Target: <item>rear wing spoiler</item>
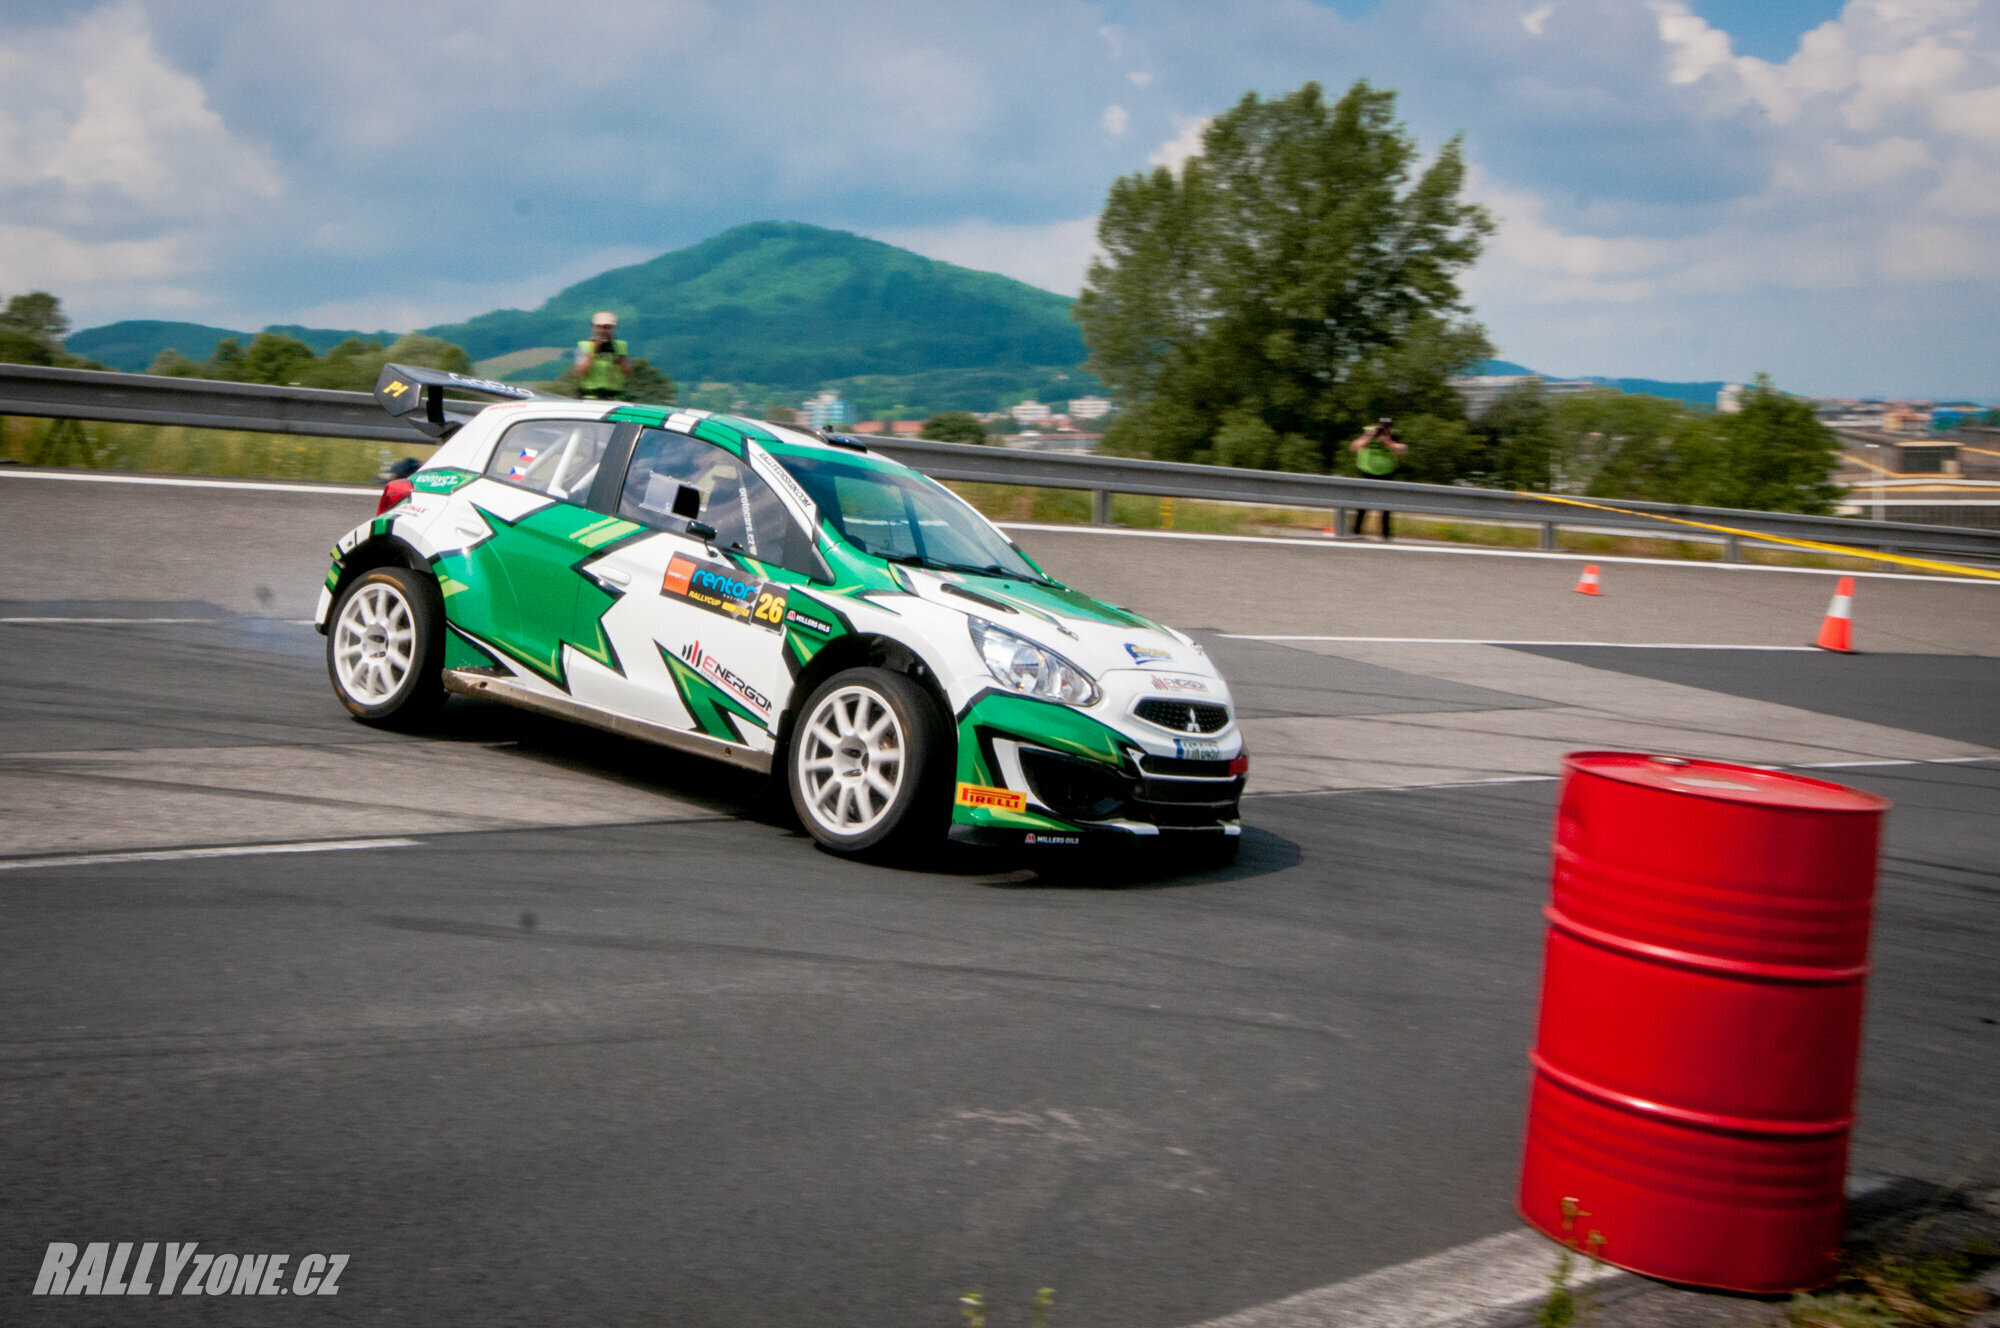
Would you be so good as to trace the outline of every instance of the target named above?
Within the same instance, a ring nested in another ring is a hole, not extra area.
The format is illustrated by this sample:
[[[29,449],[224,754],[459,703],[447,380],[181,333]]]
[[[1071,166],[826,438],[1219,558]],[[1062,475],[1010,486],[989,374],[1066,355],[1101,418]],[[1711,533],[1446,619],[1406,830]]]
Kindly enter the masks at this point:
[[[391,415],[405,420],[424,434],[444,440],[484,408],[484,403],[445,400],[447,390],[518,400],[545,399],[546,394],[521,386],[467,376],[455,372],[390,363],[383,368],[374,391],[375,400]]]

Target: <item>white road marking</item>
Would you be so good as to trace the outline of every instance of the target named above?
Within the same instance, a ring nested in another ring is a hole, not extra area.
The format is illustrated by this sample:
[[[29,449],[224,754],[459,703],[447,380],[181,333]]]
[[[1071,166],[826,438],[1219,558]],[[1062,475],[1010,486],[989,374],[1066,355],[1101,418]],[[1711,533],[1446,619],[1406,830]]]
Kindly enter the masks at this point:
[[[39,868],[104,865],[281,854],[292,854],[397,848],[418,846],[421,841],[401,837],[350,840],[317,841],[106,853],[0,860],[0,871]]]
[[[1822,577],[1834,575],[2000,588],[2000,582],[1943,575],[1869,571],[1838,571],[1829,569],[1556,551],[1495,548],[1408,542],[1374,543],[1323,538],[1231,535],[1218,533],[1167,531],[1043,523],[997,522],[1002,530],[1119,537],[1243,543],[1357,552],[1406,553],[1558,560],[1572,563],[1631,564],[1738,572],[1788,573]]]
[[[1512,1316],[1547,1297],[1560,1248],[1537,1232],[1522,1228],[1207,1321],[1197,1328],[1477,1328]],[[1631,1274],[1578,1259],[1571,1286],[1634,1281]]]
[[[0,616],[0,625],[141,625],[174,624],[240,625],[246,623],[269,622],[284,625],[316,626],[316,619],[268,619],[236,617],[227,618],[205,617],[95,617],[73,616]]]
[[[1554,782],[1561,777],[1554,775],[1521,775],[1488,777],[1473,779],[1385,786],[1371,785],[1305,790],[1247,790],[1242,796],[1246,798],[1332,794],[1349,794],[1418,791],[1541,782]]]
[[[334,496],[363,495],[379,498],[380,488],[326,484],[311,484],[245,480],[228,480],[101,472],[67,472],[26,470],[0,466],[0,478],[17,479],[36,479],[75,482],[104,483],[301,493]]]
[[[1365,643],[1483,645],[1493,646],[1607,648],[1815,652],[1819,647],[1804,645],[1770,645],[1647,643],[1591,641],[1525,640],[1498,639],[1313,635],[1262,635],[1222,633],[1223,638],[1272,642]]]
[[[0,618],[0,625],[79,625],[83,624],[112,625],[221,623],[230,620],[210,618],[160,617],[65,617],[43,616],[12,616]]]
[[[1248,790],[1242,795],[1245,799],[1267,797],[1314,796],[1456,789],[1486,786],[1559,781],[1560,775],[1519,775],[1399,785],[1362,785],[1316,789]],[[1983,763],[2000,761],[2000,757],[1972,756],[1922,759],[1883,759],[1773,765],[1762,765],[1750,762],[1735,762],[1748,767],[1775,771],[1865,769],[1920,765]]]

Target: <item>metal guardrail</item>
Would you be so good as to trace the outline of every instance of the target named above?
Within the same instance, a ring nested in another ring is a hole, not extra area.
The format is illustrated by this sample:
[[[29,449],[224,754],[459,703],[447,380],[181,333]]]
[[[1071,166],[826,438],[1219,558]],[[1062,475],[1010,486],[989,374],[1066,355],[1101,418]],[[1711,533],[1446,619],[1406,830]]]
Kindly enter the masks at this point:
[[[1338,530],[1347,511],[1368,509],[1540,526],[1542,547],[1555,548],[1559,526],[1626,529],[1661,537],[1702,538],[1700,533],[1654,519],[1668,517],[1777,537],[1963,558],[2000,559],[2000,531],[1643,502],[1618,502],[1616,510],[1573,508],[1502,490],[1239,469],[1118,457],[1043,453],[900,438],[868,438],[870,447],[938,479],[1091,491],[1094,522],[1109,524],[1110,494],[1123,493],[1331,510]],[[242,430],[399,442],[422,441],[409,427],[390,419],[368,394],[0,364],[0,415]],[[1726,556],[1736,558],[1741,537],[1725,535]]]

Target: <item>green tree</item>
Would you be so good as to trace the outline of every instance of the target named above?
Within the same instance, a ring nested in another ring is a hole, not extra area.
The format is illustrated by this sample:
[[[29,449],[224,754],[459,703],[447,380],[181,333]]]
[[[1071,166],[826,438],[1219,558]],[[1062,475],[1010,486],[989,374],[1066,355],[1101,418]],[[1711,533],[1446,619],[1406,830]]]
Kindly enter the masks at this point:
[[[61,312],[59,298],[45,291],[32,291],[11,297],[0,312],[0,329],[21,333],[42,341],[53,350],[60,350],[62,341],[70,326],[68,318]]]
[[[944,411],[930,416],[925,420],[921,432],[921,438],[939,441],[975,444],[986,444],[989,440],[985,427],[972,413],[963,411]]]
[[[1759,373],[1736,413],[1715,417],[1721,444],[1717,463],[1706,470],[1697,502],[1752,509],[1828,513],[1841,490],[1829,480],[1839,461],[1839,439],[1816,419],[1809,403],[1776,390],[1768,374]]]
[[[1316,82],[1268,102],[1251,93],[1208,126],[1201,151],[1178,176],[1165,168],[1121,178],[1113,184],[1098,230],[1104,256],[1094,261],[1074,311],[1090,351],[1088,366],[1127,407],[1106,432],[1105,449],[1187,460],[1252,456],[1299,469],[1322,470],[1368,420],[1385,413],[1463,418],[1463,406],[1444,380],[1492,351],[1481,328],[1468,320],[1456,280],[1494,227],[1484,210],[1459,198],[1465,172],[1459,139],[1449,140],[1413,181],[1418,144],[1394,119],[1394,93],[1359,82],[1330,107]]]
[[[169,347],[161,351],[146,371],[149,375],[199,378],[207,376],[205,364],[191,359],[174,348]]]
[[[0,362],[44,366],[51,366],[56,363],[58,354],[45,340],[25,332],[11,328],[0,328]]]
[[[292,337],[263,331],[255,336],[243,356],[241,363],[242,381],[281,385],[300,383],[309,367],[317,362],[317,357],[309,345]]]
[[[1565,456],[1550,400],[1539,381],[1533,379],[1506,389],[1487,409],[1474,426],[1485,444],[1468,478],[1485,485],[1517,490],[1550,491],[1556,487]]]
[[[674,403],[676,392],[674,381],[655,366],[645,357],[631,359],[624,394],[625,399],[639,403],[669,405]]]

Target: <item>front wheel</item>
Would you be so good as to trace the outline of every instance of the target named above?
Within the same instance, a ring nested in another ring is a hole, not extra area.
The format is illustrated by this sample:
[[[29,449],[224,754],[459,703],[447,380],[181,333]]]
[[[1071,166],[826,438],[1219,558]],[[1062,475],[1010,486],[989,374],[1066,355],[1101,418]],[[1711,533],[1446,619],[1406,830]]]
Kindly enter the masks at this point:
[[[951,756],[945,724],[931,695],[904,675],[877,668],[856,668],[834,675],[816,688],[804,706],[786,758],[792,803],[807,831],[822,845],[837,852],[854,853],[891,846],[915,846],[926,834],[943,834],[941,780]]]
[[[441,702],[441,611],[434,586],[418,572],[392,565],[364,572],[345,587],[332,615],[327,634],[327,664],[336,695],[355,716],[365,722],[387,726],[409,725],[429,716]]]

